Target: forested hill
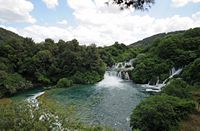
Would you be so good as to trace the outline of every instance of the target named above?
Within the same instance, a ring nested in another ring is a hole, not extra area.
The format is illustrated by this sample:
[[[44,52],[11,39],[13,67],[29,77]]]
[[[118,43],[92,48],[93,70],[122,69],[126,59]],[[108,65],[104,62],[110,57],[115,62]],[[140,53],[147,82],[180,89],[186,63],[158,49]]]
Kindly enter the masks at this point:
[[[37,44],[30,38],[23,38],[7,30],[1,29],[0,35],[2,39],[0,46],[0,97],[8,96],[16,93],[21,90],[32,88],[35,86],[52,86],[56,85],[59,87],[67,87],[72,85],[73,83],[78,84],[90,84],[95,83],[99,81],[103,78],[105,70],[105,65],[101,58],[95,45],[85,46],[81,46],[77,40],[72,40],[66,42],[62,40],[55,42],[50,39],[45,39],[45,41]]]
[[[162,81],[166,79],[169,75],[169,71],[172,67],[179,68],[185,67],[181,75],[184,80],[191,84],[199,84],[200,73],[199,75],[200,41],[200,28],[196,28],[185,31],[172,32],[172,33],[156,35],[139,42],[139,44],[127,46],[116,42],[116,43],[111,46],[97,48],[95,45],[85,46],[81,46],[77,40],[66,41],[60,40],[56,43],[51,39],[45,39],[45,41],[37,44],[30,38],[24,38],[16,34],[1,28],[0,29],[0,97],[16,93],[19,90],[30,88],[34,85],[48,86],[55,85],[62,86],[63,83],[65,87],[72,85],[72,83],[79,84],[90,84],[95,83],[103,79],[103,77],[105,70],[105,66],[112,66],[115,62],[126,61],[136,57],[134,65],[135,69],[131,72],[130,71],[131,78],[134,82],[143,84],[148,82],[155,83],[158,77]]]
[[[0,27],[0,44],[4,43],[11,40],[15,40],[22,41],[24,38],[21,36],[20,36],[17,34],[5,29]]]
[[[164,33],[160,33],[149,37],[145,38],[142,40],[140,40],[134,43],[129,45],[130,48],[135,47],[146,47],[150,46],[155,42],[157,42],[155,41],[171,35],[180,34],[186,32],[184,31],[176,31],[174,32]]]
[[[134,65],[135,69],[130,73],[131,77],[134,82],[144,84],[149,82],[155,84],[158,78],[162,81],[169,77],[169,72],[173,67],[177,69],[179,68],[183,68],[182,77],[186,81],[191,84],[195,84],[199,85],[200,81],[200,66],[199,62],[200,54],[200,28],[196,28],[183,31],[179,31],[166,34],[160,34],[143,40],[139,43],[142,43],[141,46],[134,46],[127,46],[123,44],[115,43],[114,45],[102,48],[100,48],[101,53],[101,57],[107,65],[112,65],[113,63],[125,61],[129,60],[132,58],[136,58]]]

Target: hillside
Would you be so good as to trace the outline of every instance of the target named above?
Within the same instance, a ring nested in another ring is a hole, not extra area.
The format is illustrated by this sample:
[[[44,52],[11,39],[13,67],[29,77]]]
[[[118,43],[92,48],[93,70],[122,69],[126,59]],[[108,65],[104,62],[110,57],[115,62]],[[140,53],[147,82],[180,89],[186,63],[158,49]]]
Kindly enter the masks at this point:
[[[23,37],[15,33],[0,27],[0,44],[4,43],[10,40],[15,40],[20,41],[24,39]]]
[[[184,32],[185,31],[174,31],[176,32],[163,33],[157,34],[146,38],[142,40],[140,40],[134,43],[129,45],[130,48],[135,47],[147,47],[153,44],[155,41],[171,35],[180,34]]]

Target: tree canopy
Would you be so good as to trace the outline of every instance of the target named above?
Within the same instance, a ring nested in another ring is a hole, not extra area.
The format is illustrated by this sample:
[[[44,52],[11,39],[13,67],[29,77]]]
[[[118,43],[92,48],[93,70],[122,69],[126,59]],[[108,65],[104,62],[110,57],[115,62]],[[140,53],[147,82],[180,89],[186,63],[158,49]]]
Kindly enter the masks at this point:
[[[132,8],[136,9],[137,10],[148,10],[152,5],[153,4],[155,3],[155,0],[109,0],[111,1],[107,2],[108,4],[112,3],[120,6],[121,9]]]

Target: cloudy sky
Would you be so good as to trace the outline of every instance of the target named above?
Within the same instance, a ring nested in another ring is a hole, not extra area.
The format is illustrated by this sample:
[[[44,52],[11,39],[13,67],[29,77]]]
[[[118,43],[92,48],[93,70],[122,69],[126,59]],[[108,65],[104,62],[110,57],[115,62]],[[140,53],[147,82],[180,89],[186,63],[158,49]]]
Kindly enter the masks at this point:
[[[168,32],[178,30],[182,30],[200,26],[200,0],[155,0],[156,2],[151,9],[147,12],[136,11],[132,9],[130,10],[120,11],[118,7],[105,5],[106,0],[0,0],[0,27],[2,27],[15,32],[23,36],[33,38],[35,42],[40,42],[47,38],[51,38],[58,42],[59,39],[70,40],[75,38],[80,41],[81,44],[87,44],[95,43],[99,46],[110,45],[117,41],[122,43],[129,44],[155,34],[163,32]]]

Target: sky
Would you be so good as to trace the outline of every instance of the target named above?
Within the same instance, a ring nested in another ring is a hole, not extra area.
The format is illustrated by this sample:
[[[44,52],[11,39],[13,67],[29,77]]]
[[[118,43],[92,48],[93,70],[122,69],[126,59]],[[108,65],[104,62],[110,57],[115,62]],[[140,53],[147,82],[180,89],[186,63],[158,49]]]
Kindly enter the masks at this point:
[[[196,27],[200,27],[200,0],[155,0],[155,4],[147,11],[140,11],[132,9],[121,11],[117,5],[110,5],[108,6],[104,3],[110,0],[0,0],[0,27],[10,30],[22,36],[32,38],[35,42],[39,42],[43,41],[47,38],[51,38],[56,42],[60,39],[67,41],[74,39],[78,40],[80,44],[89,45],[94,43],[98,46],[112,45],[116,41],[127,45],[155,34],[180,30],[184,30]]]

